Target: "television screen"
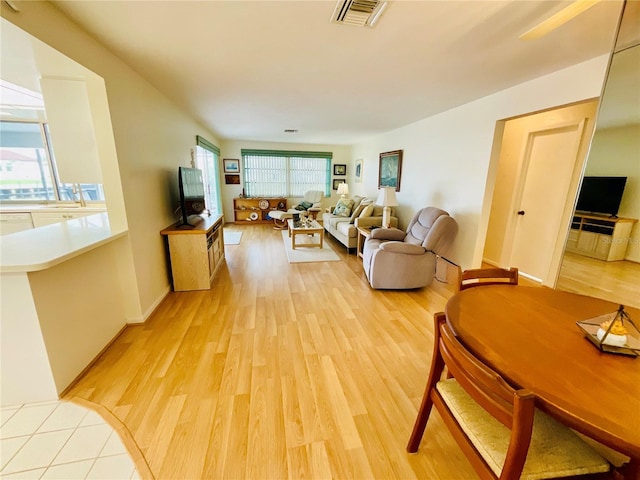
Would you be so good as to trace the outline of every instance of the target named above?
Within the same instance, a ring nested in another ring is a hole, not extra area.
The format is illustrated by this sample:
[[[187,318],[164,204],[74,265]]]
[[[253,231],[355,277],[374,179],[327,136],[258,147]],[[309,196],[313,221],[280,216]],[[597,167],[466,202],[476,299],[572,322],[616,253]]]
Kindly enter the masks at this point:
[[[180,205],[182,212],[182,223],[189,226],[188,216],[202,213],[205,209],[205,196],[202,170],[194,168],[179,167],[179,176]]]
[[[626,183],[627,177],[584,177],[578,198],[576,210],[591,213],[607,214],[612,216],[616,216],[620,205]]]

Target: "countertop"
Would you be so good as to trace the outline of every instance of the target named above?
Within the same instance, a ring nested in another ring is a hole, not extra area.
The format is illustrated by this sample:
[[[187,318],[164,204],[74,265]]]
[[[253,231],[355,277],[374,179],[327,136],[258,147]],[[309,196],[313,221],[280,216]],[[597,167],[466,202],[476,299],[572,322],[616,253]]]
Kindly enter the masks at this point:
[[[115,231],[111,229],[107,212],[92,215],[27,230],[0,237],[0,273],[9,273],[39,271],[52,267],[74,257],[110,242],[127,234],[127,230]],[[56,212],[62,209],[54,208]]]
[[[18,213],[41,212],[66,212],[70,211],[87,212],[106,212],[106,205],[101,203],[95,204],[91,203],[84,207],[77,203],[67,203],[45,204],[31,203],[33,204],[0,204],[0,213]]]

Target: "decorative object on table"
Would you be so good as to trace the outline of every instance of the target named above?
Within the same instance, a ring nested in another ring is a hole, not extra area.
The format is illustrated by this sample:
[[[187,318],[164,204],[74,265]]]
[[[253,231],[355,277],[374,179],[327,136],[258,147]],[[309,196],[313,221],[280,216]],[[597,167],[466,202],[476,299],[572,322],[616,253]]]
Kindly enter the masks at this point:
[[[237,159],[225,159],[223,160],[224,166],[224,172],[227,173],[239,173],[239,160]]]
[[[376,204],[383,207],[383,211],[382,228],[389,228],[390,224],[390,219],[391,211],[390,207],[393,207],[398,205],[395,193],[396,189],[395,191],[392,187],[381,187],[379,193]]]
[[[270,205],[268,200],[266,199],[261,199],[258,204],[259,208],[263,210],[264,210],[268,209]]]
[[[379,187],[391,187],[396,191],[400,191],[400,185],[403,150],[397,150],[395,151],[385,152],[380,154],[379,165]]]
[[[240,184],[240,176],[238,175],[229,174],[225,174],[225,184],[229,184],[238,185]]]
[[[576,322],[578,326],[583,332],[586,338],[602,352],[618,354],[636,357],[640,354],[640,331],[625,310],[623,305],[620,305],[617,311],[581,321]]]
[[[355,171],[354,175],[355,179],[355,183],[362,183],[363,169],[363,159],[357,159],[355,163]]]
[[[349,191],[348,184],[343,182],[338,185],[337,194],[341,195],[341,198],[345,198],[349,193]]]
[[[346,175],[346,164],[336,164],[334,165],[333,166],[333,174],[337,176],[342,176]]]

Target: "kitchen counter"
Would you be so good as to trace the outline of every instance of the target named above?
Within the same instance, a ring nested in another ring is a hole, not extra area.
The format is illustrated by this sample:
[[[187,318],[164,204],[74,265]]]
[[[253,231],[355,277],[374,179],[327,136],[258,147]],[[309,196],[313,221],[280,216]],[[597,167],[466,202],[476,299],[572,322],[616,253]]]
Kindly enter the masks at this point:
[[[85,212],[93,212],[97,213],[106,211],[106,206],[103,204],[93,204],[91,203],[84,207],[77,203],[36,204],[5,204],[0,204],[0,213],[27,213],[36,211],[39,212],[49,212],[49,213],[62,211]]]
[[[26,230],[2,237],[0,248],[0,273],[13,272],[31,272],[49,268],[120,237],[126,235],[127,231],[115,232],[111,230],[107,212],[84,217],[44,226],[34,229]]]
[[[128,272],[121,259],[129,241],[126,229],[112,231],[107,213],[97,213],[36,228],[0,236],[0,331],[0,402],[2,406],[55,400],[122,330],[126,324],[126,301],[122,288]]]

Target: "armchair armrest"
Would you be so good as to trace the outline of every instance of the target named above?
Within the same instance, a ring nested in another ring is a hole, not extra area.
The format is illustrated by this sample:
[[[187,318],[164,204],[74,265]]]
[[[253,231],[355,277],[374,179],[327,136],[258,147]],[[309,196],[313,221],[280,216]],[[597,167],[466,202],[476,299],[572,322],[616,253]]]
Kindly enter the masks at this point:
[[[414,255],[422,255],[426,252],[425,248],[421,246],[403,242],[395,241],[388,241],[380,244],[379,249],[391,253],[396,253]]]
[[[387,228],[389,229],[382,228],[378,228],[371,231],[370,238],[375,239],[387,240],[394,241],[401,241],[405,239],[406,233],[403,231],[396,228]]]

